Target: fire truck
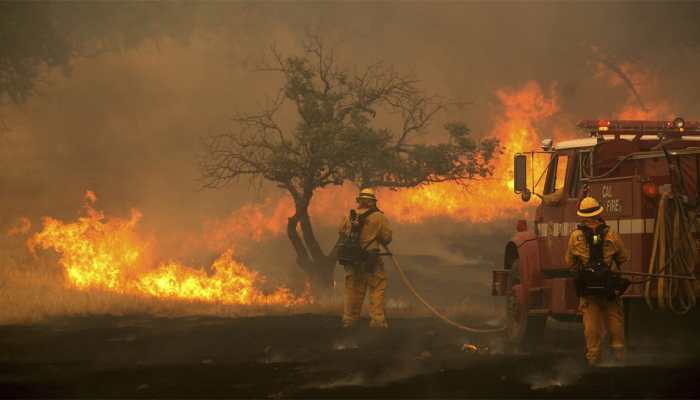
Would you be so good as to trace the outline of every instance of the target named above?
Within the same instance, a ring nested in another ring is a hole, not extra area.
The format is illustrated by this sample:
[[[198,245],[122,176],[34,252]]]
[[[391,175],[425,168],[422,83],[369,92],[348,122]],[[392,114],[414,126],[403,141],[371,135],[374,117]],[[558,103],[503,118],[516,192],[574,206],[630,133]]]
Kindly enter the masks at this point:
[[[536,196],[541,200],[534,212],[534,219],[517,221],[516,232],[505,246],[504,270],[493,271],[492,294],[506,297],[507,335],[511,342],[517,344],[531,344],[542,338],[549,318],[564,321],[580,321],[579,300],[576,293],[574,273],[563,260],[570,234],[576,229],[579,218],[576,213],[580,200],[586,196],[594,196],[605,209],[603,217],[608,225],[619,233],[630,253],[630,260],[620,267],[633,283],[622,296],[628,328],[632,304],[678,314],[686,314],[693,308],[698,290],[695,279],[698,258],[695,216],[700,208],[700,123],[677,118],[671,121],[589,120],[580,122],[577,127],[586,132],[585,137],[555,143],[549,139],[543,140],[541,149],[514,155],[514,190],[525,202]]]

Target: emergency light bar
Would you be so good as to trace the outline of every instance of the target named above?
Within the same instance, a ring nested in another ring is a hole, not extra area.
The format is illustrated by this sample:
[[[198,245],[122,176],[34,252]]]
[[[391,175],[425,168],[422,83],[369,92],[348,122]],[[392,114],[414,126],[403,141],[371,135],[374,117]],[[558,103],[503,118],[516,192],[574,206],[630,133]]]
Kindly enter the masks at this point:
[[[593,133],[602,132],[609,134],[617,134],[628,133],[641,134],[645,133],[650,134],[659,134],[665,136],[672,134],[680,134],[687,135],[700,134],[700,122],[696,121],[685,121],[679,117],[671,121],[622,120],[585,120],[580,122],[576,127],[589,130]]]

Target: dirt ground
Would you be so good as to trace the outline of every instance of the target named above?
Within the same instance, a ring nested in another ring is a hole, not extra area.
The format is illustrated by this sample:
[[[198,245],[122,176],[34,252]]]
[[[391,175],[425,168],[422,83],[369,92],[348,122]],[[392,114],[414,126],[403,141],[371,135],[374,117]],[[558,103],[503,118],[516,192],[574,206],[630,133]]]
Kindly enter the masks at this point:
[[[92,316],[55,319],[45,323],[29,325],[8,325],[0,327],[0,394],[4,397],[120,397],[242,397],[269,398],[292,397],[314,398],[443,397],[591,397],[696,397],[700,392],[700,352],[682,347],[664,349],[636,348],[630,355],[630,365],[587,369],[583,364],[581,327],[577,324],[552,324],[545,337],[547,345],[532,353],[505,353],[497,335],[471,337],[429,318],[392,319],[389,330],[376,332],[362,327],[351,335],[340,330],[337,316],[305,314],[301,315],[237,318],[218,318],[208,317],[174,318]],[[469,343],[478,345],[478,352],[464,351],[462,346]]]

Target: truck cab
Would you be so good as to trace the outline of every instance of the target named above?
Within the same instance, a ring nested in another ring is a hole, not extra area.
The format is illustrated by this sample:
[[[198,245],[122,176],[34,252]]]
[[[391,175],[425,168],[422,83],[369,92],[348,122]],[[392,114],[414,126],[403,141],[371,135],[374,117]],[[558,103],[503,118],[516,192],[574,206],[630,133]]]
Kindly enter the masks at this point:
[[[505,246],[504,270],[494,271],[492,294],[507,297],[506,311],[509,337],[513,342],[530,342],[542,336],[548,318],[566,321],[580,321],[580,316],[573,274],[564,257],[570,234],[576,229],[580,218],[576,214],[579,201],[587,195],[596,198],[605,209],[602,216],[610,227],[619,233],[630,253],[630,259],[624,266],[624,271],[632,273],[646,273],[649,269],[660,198],[662,194],[671,190],[672,176],[678,176],[676,186],[694,225],[699,205],[698,192],[700,177],[700,122],[689,122],[678,118],[672,121],[583,121],[577,126],[589,133],[588,137],[554,143],[550,140],[543,141],[542,149],[515,155],[514,188],[525,202],[536,196],[540,199],[532,221],[519,220],[514,235]],[[643,300],[645,286],[632,284],[623,296],[626,302]]]

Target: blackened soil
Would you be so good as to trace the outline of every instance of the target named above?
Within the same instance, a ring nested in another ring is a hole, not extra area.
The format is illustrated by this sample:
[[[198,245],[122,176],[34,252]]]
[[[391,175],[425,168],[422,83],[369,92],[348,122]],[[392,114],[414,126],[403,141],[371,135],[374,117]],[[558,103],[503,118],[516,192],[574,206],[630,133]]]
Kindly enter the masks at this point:
[[[91,398],[178,397],[235,397],[256,398],[301,397],[305,398],[358,397],[372,398],[445,397],[576,397],[583,398],[620,397],[696,397],[700,392],[700,356],[682,345],[672,348],[639,347],[630,354],[630,365],[586,369],[582,359],[581,325],[556,325],[548,330],[544,340],[547,344],[530,353],[505,353],[498,335],[470,337],[430,319],[393,319],[389,330],[382,332],[361,329],[349,335],[339,329],[337,316],[296,315],[224,319],[207,317],[162,319],[144,316],[120,317],[88,317],[54,320],[45,324],[0,327],[0,394],[4,397],[87,397]],[[478,352],[463,350],[463,344],[478,345]]]

